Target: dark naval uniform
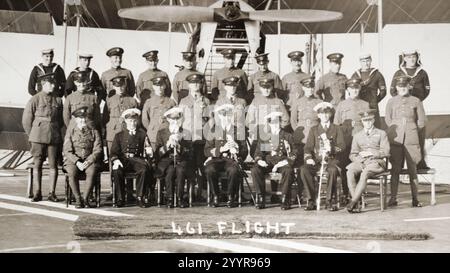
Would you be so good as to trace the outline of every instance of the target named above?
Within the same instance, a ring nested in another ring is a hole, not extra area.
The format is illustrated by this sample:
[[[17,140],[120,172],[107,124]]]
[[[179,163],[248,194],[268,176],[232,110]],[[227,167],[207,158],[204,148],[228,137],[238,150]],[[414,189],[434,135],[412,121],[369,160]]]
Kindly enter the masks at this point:
[[[239,160],[243,160],[247,157],[248,151],[247,147],[245,129],[233,126],[229,126],[229,128],[223,128],[217,123],[213,130],[211,139],[207,139],[204,151],[205,156],[212,159],[205,161],[205,171],[207,179],[214,197],[214,205],[218,205],[218,199],[219,191],[218,184],[219,172],[226,172],[228,184],[227,195],[228,193],[228,205],[229,207],[233,206],[234,197],[236,189],[242,178],[240,171]],[[231,137],[238,145],[238,150],[236,155],[234,157],[229,150],[221,153],[220,148],[226,144],[229,137]]]
[[[81,129],[74,125],[66,133],[64,142],[63,151],[65,158],[64,164],[69,178],[69,183],[72,190],[77,201],[77,206],[80,206],[80,199],[84,201],[89,208],[89,195],[91,192],[96,181],[96,177],[100,167],[99,161],[103,153],[101,136],[97,130],[89,125]],[[86,174],[87,187],[84,194],[84,198],[81,199],[79,180],[78,178],[80,173],[83,172],[76,166],[76,162],[87,163],[87,168],[83,170]],[[77,116],[77,110],[72,115]],[[84,206],[83,201],[81,201],[81,206]],[[85,110],[85,108],[79,108]]]
[[[413,201],[413,205],[418,204],[417,195],[417,186],[418,184],[416,164],[422,159],[419,143],[419,136],[418,131],[424,127],[426,119],[425,113],[422,102],[417,98],[410,95],[404,96],[395,96],[390,99],[386,107],[386,113],[385,120],[388,127],[387,131],[389,140],[391,144],[391,155],[390,160],[392,164],[391,175],[391,203],[395,203],[396,196],[398,191],[399,175],[405,160],[407,164],[410,179],[410,183]],[[408,78],[402,77],[397,80],[397,84],[407,84]]]
[[[88,67],[85,71],[88,75],[90,86],[89,91],[96,95],[98,99],[98,101],[105,100],[106,100],[106,92],[100,80],[99,76],[96,71]],[[78,67],[71,72],[67,78],[67,80],[65,86],[65,96],[69,96],[71,93],[76,91],[76,87],[74,81],[74,74],[80,72],[84,72]]]
[[[144,152],[146,136],[146,132],[142,129],[136,129],[135,133],[131,132],[125,128],[115,135],[110,152],[110,159],[112,163],[118,158],[124,166],[112,171],[112,175],[118,202],[117,201],[118,206],[123,204],[125,193],[125,183],[124,172],[131,171],[137,173],[136,189],[136,193],[138,200],[148,195],[149,189],[153,189],[155,185],[150,185],[152,182],[152,169],[148,162],[146,161]]]
[[[45,66],[41,63],[33,67],[29,77],[28,88],[28,93],[32,96],[39,92],[40,92],[40,88],[38,80],[39,77],[44,75],[53,73],[56,81],[55,85],[55,90],[54,92],[56,96],[60,97],[64,96],[65,87],[66,79],[64,71],[61,66],[55,63],[50,64],[49,66]]]
[[[264,207],[266,190],[265,189],[265,175],[271,172],[274,166],[278,163],[284,160],[288,160],[288,165],[278,168],[277,172],[281,173],[281,178],[280,182],[282,195],[282,208],[287,209],[291,190],[291,186],[294,179],[294,163],[296,159],[296,151],[294,147],[293,139],[291,134],[282,129],[277,136],[267,132],[265,137],[260,137],[257,141],[256,149],[254,158],[255,164],[251,171],[252,179],[256,185],[257,201],[258,205]],[[267,161],[268,166],[264,168],[257,164],[259,160]]]
[[[312,159],[315,161],[315,165],[310,165],[306,164],[301,167],[300,172],[301,178],[304,184],[304,188],[308,199],[312,207],[315,205],[318,192],[317,183],[314,178],[321,165],[321,147],[322,147],[320,135],[325,133],[327,138],[331,143],[331,151],[328,156],[326,170],[328,174],[327,189],[326,199],[328,204],[334,204],[338,202],[336,199],[337,190],[337,178],[339,174],[339,162],[336,157],[342,152],[345,147],[345,144],[342,132],[339,126],[332,124],[330,124],[327,130],[320,124],[310,130],[305,147],[304,154],[304,159],[305,163],[308,159]]]
[[[359,94],[359,98],[369,103],[369,108],[377,110],[375,118],[375,125],[378,129],[381,126],[378,103],[386,97],[386,85],[385,80],[382,74],[376,68],[372,68],[368,71],[363,71],[360,69],[354,72],[351,78],[361,80],[361,89]]]
[[[386,132],[377,128],[373,127],[370,131],[362,130],[353,137],[350,156],[352,163],[347,166],[347,179],[350,193],[352,197],[352,202],[357,202],[365,190],[367,184],[367,180],[375,174],[383,172],[387,166],[386,165],[384,158],[390,155],[390,146]],[[373,155],[369,157],[362,157],[359,152],[371,152]],[[375,118],[375,112],[371,115]]]
[[[186,180],[188,169],[192,166],[193,152],[191,137],[189,131],[180,128],[177,133],[180,140],[175,153],[173,148],[168,148],[167,143],[172,134],[169,129],[169,127],[164,127],[158,131],[157,136],[156,151],[158,154],[158,162],[157,167],[160,174],[164,177],[167,203],[168,207],[173,207],[173,201],[174,185],[176,185],[176,190],[178,202],[177,203],[182,207],[186,207],[183,198],[185,182]]]

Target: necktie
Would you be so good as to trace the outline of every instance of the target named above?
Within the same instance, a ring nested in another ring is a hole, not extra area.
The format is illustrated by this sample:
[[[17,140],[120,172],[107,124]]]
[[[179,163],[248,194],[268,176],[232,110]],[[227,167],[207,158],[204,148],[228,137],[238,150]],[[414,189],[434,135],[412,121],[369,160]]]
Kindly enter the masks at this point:
[[[133,136],[134,135],[136,134],[136,130],[131,130],[130,129],[129,134]]]

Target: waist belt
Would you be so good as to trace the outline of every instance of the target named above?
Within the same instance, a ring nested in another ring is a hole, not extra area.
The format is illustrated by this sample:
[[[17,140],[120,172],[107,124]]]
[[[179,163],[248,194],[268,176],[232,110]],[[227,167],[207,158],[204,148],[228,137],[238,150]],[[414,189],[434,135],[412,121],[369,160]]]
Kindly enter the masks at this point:
[[[125,153],[125,157],[128,158],[138,157],[140,156],[133,153]]]
[[[413,119],[409,118],[401,118],[394,120],[398,122],[401,124],[405,125],[407,123],[413,123],[417,122]]]
[[[52,121],[50,117],[37,116],[36,115],[35,120],[43,121],[47,121],[51,122]]]

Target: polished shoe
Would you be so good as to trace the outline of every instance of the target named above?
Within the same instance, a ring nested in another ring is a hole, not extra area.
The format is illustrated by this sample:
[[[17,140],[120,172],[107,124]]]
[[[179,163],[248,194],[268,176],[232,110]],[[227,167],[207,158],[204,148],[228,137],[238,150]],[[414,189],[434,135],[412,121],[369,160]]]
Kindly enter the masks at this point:
[[[290,209],[290,206],[289,201],[286,195],[283,195],[282,197],[281,206],[281,210],[286,210]]]
[[[145,208],[145,204],[143,199],[142,197],[138,197],[137,200],[137,205],[142,208]]]
[[[313,202],[309,202],[307,206],[306,206],[304,210],[306,211],[310,211],[318,209],[317,208],[317,207]]]
[[[354,211],[357,205],[357,202],[353,201],[351,201],[347,206],[347,211],[350,213],[355,213],[355,211]]]
[[[422,203],[417,200],[413,200],[412,205],[414,207],[421,207],[424,205]]]
[[[334,211],[338,211],[338,207],[337,204],[333,203],[335,202],[330,202],[327,207],[328,207],[328,210],[334,212]]]
[[[97,206],[95,205],[90,204],[92,203],[96,204],[95,200],[93,203],[91,200],[87,199],[85,199],[84,204],[85,208],[93,208]]]
[[[180,208],[186,208],[187,206],[187,205],[184,200],[183,198],[178,198],[177,201],[179,205]]]
[[[219,197],[218,196],[214,196],[213,198],[213,202],[212,207],[219,207],[220,203],[219,201]]]
[[[33,197],[31,200],[31,202],[37,202],[42,201],[42,195],[40,191],[38,191]]]
[[[124,207],[124,201],[122,200],[117,200],[115,206],[115,207],[119,207],[120,209],[120,207]]]
[[[174,203],[172,198],[167,198],[166,203],[167,208],[174,208]]]
[[[150,198],[144,198],[144,201],[145,207],[149,207],[152,206],[152,202],[150,202]]]
[[[75,209],[76,208],[78,209],[85,208],[85,206],[83,201],[80,197],[80,199],[76,199]]]
[[[256,197],[256,203],[255,205],[256,209],[264,209],[265,207],[265,203],[264,201],[265,197],[261,194],[257,194]]]
[[[392,198],[391,198],[388,203],[388,207],[391,207],[399,205],[398,204],[397,200]]]
[[[59,202],[59,200],[54,192],[50,192],[48,196],[48,201],[55,202]]]
[[[230,195],[228,196],[227,207],[230,208],[234,207],[233,197]]]

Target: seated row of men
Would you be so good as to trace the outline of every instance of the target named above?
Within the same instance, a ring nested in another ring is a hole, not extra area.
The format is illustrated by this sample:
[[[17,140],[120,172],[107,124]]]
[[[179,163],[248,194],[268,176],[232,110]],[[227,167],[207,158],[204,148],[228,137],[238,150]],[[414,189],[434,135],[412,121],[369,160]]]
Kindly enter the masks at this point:
[[[350,97],[338,105],[336,113],[330,103],[317,101],[312,108],[317,117],[308,119],[291,134],[286,129],[286,111],[282,102],[273,96],[273,80],[260,79],[261,97],[254,99],[265,101],[266,110],[251,104],[245,117],[252,142],[250,153],[256,163],[251,173],[257,191],[256,206],[263,209],[265,202],[265,186],[264,175],[268,172],[278,172],[282,174],[281,185],[283,194],[282,209],[289,208],[289,196],[295,162],[301,162],[299,179],[304,186],[309,203],[307,209],[314,209],[317,192],[314,177],[318,167],[322,163],[321,156],[325,154],[328,174],[327,204],[330,210],[336,210],[337,175],[348,179],[352,201],[349,205],[349,212],[358,207],[358,201],[365,182],[370,175],[381,170],[384,164],[382,158],[389,155],[389,147],[397,152],[390,158],[393,164],[390,205],[395,205],[398,182],[398,175],[405,156],[410,169],[413,206],[418,206],[416,164],[421,156],[417,146],[418,136],[410,128],[423,126],[424,118],[423,107],[418,99],[409,95],[409,78],[399,77],[396,85],[400,96],[392,98],[388,104],[386,121],[393,136],[390,145],[386,145],[386,132],[372,129],[376,114],[367,107],[357,108],[355,104],[360,86],[357,79],[346,82]],[[242,174],[239,163],[247,157],[247,131],[241,122],[245,115],[242,108],[230,103],[216,103],[213,109],[214,117],[212,121],[202,117],[211,117],[202,101],[207,101],[200,92],[203,80],[201,75],[192,75],[188,77],[190,95],[183,99],[195,101],[193,105],[184,105],[182,100],[178,107],[161,107],[164,111],[164,118],[158,119],[159,127],[144,130],[138,129],[140,111],[136,108],[132,97],[123,96],[124,77],[119,76],[111,79],[118,93],[107,101],[109,119],[106,126],[116,130],[113,136],[106,134],[113,179],[116,187],[117,205],[123,205],[125,192],[123,171],[130,170],[138,173],[137,191],[138,203],[142,207],[149,204],[153,194],[155,172],[166,181],[167,205],[172,206],[172,192],[176,182],[180,206],[186,206],[182,197],[187,170],[201,169],[210,184],[213,195],[213,205],[219,205],[218,175],[222,171],[226,173],[228,184],[228,206],[234,206],[235,193]],[[48,155],[51,179],[55,186],[57,177],[56,158],[61,139],[62,113],[71,100],[69,96],[63,109],[61,99],[51,95],[55,82],[52,73],[40,77],[43,89],[31,99],[24,112],[23,124],[32,145],[38,189],[33,201],[41,201],[42,163]],[[88,196],[94,182],[98,159],[101,158],[102,142],[92,104],[86,103],[71,111],[75,124],[69,121],[64,144],[64,155],[71,186],[77,201],[77,207],[90,206]],[[232,100],[239,80],[234,76],[223,80],[227,100]],[[311,93],[315,82],[311,77],[302,81],[306,96],[296,102],[315,100]],[[77,175],[79,171],[86,171],[89,187],[81,199]],[[88,97],[83,88],[87,83],[83,73],[78,73],[75,79],[79,93],[84,101]],[[157,91],[162,79],[158,77],[151,80],[156,88],[154,96],[164,101]],[[157,169],[144,159],[144,155],[157,159]],[[196,138],[195,122],[200,117],[200,139]],[[367,117],[368,122],[355,117],[356,110]],[[355,188],[355,179],[362,171],[360,187]],[[340,111],[347,103],[351,103],[353,111]],[[353,160],[345,176],[345,159]],[[212,134],[204,134],[209,120]],[[50,195],[50,200],[57,199],[53,191]],[[193,117],[193,124],[184,124]],[[353,117],[341,117],[342,112]],[[156,132],[153,144],[150,136]],[[122,119],[127,124],[125,129],[122,125]],[[141,120],[145,127],[144,115]],[[365,134],[360,130],[365,127]]]

